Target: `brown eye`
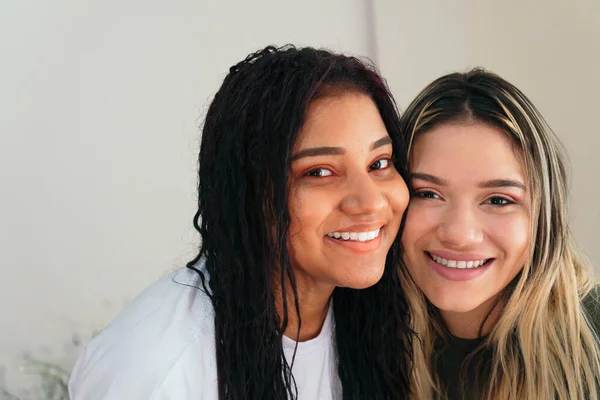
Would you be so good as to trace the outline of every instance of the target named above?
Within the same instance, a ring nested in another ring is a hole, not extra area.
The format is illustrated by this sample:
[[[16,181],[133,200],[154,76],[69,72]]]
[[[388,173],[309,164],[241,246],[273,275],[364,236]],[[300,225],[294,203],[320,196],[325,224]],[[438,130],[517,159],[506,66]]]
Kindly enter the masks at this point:
[[[325,177],[333,175],[333,174],[329,169],[323,168],[316,168],[306,173],[305,175],[311,177]]]
[[[440,199],[441,197],[437,194],[435,192],[429,191],[419,191],[421,192],[416,192],[414,195],[414,197],[416,197],[428,199]]]
[[[384,158],[376,161],[369,166],[369,170],[379,170],[383,169],[388,168],[391,162],[392,161],[388,158]]]
[[[511,204],[514,204],[514,202],[510,200],[500,196],[493,196],[488,200],[489,204],[499,206],[503,206]]]

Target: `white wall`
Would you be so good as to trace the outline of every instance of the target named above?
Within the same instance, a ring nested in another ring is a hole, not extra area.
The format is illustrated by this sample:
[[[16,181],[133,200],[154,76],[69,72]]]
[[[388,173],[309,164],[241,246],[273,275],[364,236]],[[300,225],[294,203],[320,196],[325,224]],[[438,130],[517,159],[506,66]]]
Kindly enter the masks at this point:
[[[446,73],[480,65],[501,75],[522,89],[541,111],[565,144],[570,155],[572,167],[571,206],[572,228],[581,247],[591,260],[596,271],[600,271],[600,247],[597,243],[597,230],[600,226],[600,213],[597,203],[600,192],[600,159],[596,154],[600,146],[600,121],[598,114],[600,87],[600,3],[596,0],[580,0],[569,2],[558,0],[541,1],[533,0],[484,1],[472,0],[414,2],[405,0],[374,0],[377,54],[382,73],[386,76],[401,108],[405,108],[415,95],[434,79]]]
[[[452,1],[442,0],[414,1],[406,0],[374,0],[374,18],[376,51],[378,64],[392,91],[399,105],[402,109],[432,80],[442,75],[465,67],[470,61],[473,52],[472,35],[473,10],[470,0],[456,0]]]
[[[229,67],[259,47],[272,43],[323,46],[373,57],[373,38],[368,0],[306,0],[302,2],[267,1],[237,2],[180,0],[100,0],[80,2],[73,0],[3,2],[0,14],[0,191],[0,366],[0,383],[16,391],[32,383],[15,371],[24,352],[71,367],[75,353],[69,343],[73,332],[87,340],[92,331],[102,327],[141,289],[171,269],[179,267],[194,255],[197,238],[190,224],[195,207],[196,163],[200,121],[206,107]]]

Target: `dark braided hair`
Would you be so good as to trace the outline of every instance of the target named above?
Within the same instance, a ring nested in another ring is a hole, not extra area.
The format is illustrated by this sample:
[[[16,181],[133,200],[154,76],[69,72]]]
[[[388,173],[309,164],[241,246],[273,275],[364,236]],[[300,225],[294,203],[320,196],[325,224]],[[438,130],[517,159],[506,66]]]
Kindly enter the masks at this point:
[[[297,398],[296,386],[282,349],[282,336],[288,324],[288,308],[300,315],[295,281],[286,244],[290,218],[288,211],[288,178],[291,152],[311,101],[332,91],[360,92],[370,96],[376,104],[393,143],[395,157],[405,157],[397,109],[385,83],[374,68],[355,58],[311,48],[275,47],[269,46],[251,55],[231,68],[208,110],[202,132],[199,160],[198,208],[193,222],[202,239],[199,255],[187,265],[198,272],[214,307],[219,400],[258,399],[263,400]],[[408,328],[408,310],[396,270],[400,258],[398,238],[390,250],[382,280],[372,287],[362,290],[336,288],[332,296],[339,361],[338,371],[342,383],[344,399],[400,399],[408,397],[408,378],[412,360],[412,334]],[[284,302],[283,315],[276,313],[274,287],[281,287]],[[405,159],[396,159],[395,163],[404,178]],[[193,266],[204,258],[207,276]],[[294,305],[288,305],[286,290],[293,291]]]

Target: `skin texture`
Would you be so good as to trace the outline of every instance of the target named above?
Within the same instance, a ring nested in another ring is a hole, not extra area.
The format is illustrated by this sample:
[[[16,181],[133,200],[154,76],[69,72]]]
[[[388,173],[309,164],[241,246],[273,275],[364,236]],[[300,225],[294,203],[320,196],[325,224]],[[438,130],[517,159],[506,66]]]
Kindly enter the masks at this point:
[[[306,340],[318,335],[333,290],[336,286],[360,289],[376,284],[383,274],[387,253],[396,236],[409,199],[407,186],[391,162],[392,146],[385,126],[373,101],[366,94],[346,93],[336,96],[330,96],[314,100],[309,107],[306,120],[293,149],[290,179],[290,225],[288,243],[292,266],[296,278],[301,309],[302,329],[299,340]],[[365,242],[343,241],[329,237],[327,233],[372,231],[381,228],[378,238]],[[285,331],[295,337],[297,327],[293,320]]]
[[[439,310],[451,333],[458,337],[475,338],[487,314],[494,308],[484,327],[484,334],[493,326],[502,307],[496,300],[501,292],[521,270],[526,259],[529,242],[530,200],[524,168],[519,154],[505,134],[497,128],[480,123],[466,124],[444,124],[416,137],[410,160],[411,181],[415,192],[411,201],[403,234],[404,260],[413,279],[427,297]],[[486,265],[472,270],[451,268],[437,264],[429,255],[460,261],[491,259]]]

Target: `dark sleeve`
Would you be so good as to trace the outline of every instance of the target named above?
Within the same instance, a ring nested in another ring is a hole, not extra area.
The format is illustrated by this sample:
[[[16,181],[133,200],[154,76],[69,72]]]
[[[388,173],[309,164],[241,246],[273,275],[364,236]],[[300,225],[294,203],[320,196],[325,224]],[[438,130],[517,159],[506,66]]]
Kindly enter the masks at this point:
[[[589,321],[597,336],[600,337],[600,287],[596,286],[583,300],[582,303],[584,312]]]

